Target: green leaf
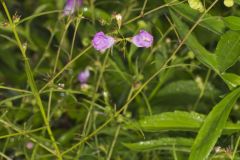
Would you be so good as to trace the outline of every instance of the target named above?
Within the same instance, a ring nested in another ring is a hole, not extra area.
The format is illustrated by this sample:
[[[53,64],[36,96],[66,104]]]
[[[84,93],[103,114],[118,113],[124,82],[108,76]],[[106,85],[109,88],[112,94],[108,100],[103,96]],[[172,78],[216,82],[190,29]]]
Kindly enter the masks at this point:
[[[144,131],[157,132],[165,130],[172,130],[191,131],[197,131],[197,130],[203,122],[204,120],[204,115],[203,115],[193,112],[190,113],[181,111],[177,111],[173,112],[166,112],[161,114],[150,116],[145,117],[142,119],[138,121],[138,124],[142,131],[143,130]]]
[[[193,139],[187,138],[162,138],[155,140],[143,141],[135,143],[124,143],[125,146],[130,149],[136,151],[142,151],[157,150],[155,149],[162,150],[172,150],[186,152],[190,152],[190,148],[193,143]]]
[[[222,34],[224,30],[225,26],[223,21],[220,17],[216,16],[211,16],[210,14],[206,14],[204,18],[198,25],[216,34]],[[191,22],[195,23],[200,16],[201,16],[201,12],[200,14],[199,11],[197,11],[189,7],[189,5],[182,4],[178,4],[180,5],[172,6],[171,8],[183,17]]]
[[[185,43],[189,48],[189,49],[193,51],[193,52],[200,62],[201,62],[211,68],[217,71],[217,64],[215,55],[206,50],[198,41],[192,34],[189,34]],[[183,38],[188,34],[189,30],[187,26],[171,11],[170,11],[173,21],[175,22],[176,28],[181,38]]]
[[[230,17],[226,17],[224,18],[224,22],[225,22],[227,27],[228,27],[232,30],[240,30],[240,17],[232,16],[228,16]]]
[[[179,105],[177,104],[184,105],[193,104],[197,99],[199,95],[201,92],[201,90],[198,84],[193,80],[177,80],[179,81],[174,81],[165,85],[157,94],[157,96],[160,98],[154,101],[160,103],[164,102],[164,104],[172,104]],[[203,100],[209,100],[220,95],[220,91],[214,87],[211,83],[207,83],[206,86],[206,91],[203,95]],[[174,97],[174,101],[172,101],[172,97]]]
[[[197,136],[192,147],[190,155],[189,160],[203,160],[207,158],[221,134],[223,130],[226,125],[227,120],[231,110],[239,96],[240,96],[240,88],[237,88],[237,89],[228,94],[225,98],[218,103],[208,115],[199,131]]]
[[[233,73],[223,73],[225,74],[221,74],[223,75],[221,76],[225,82],[226,84],[227,82],[227,84],[230,88],[234,88],[240,85],[240,76]]]
[[[234,0],[235,3],[240,4],[240,0]]]
[[[235,31],[228,31],[223,35],[218,43],[216,50],[216,55],[217,59],[218,67],[221,72],[223,72],[233,65],[237,62],[240,55],[240,33]]]
[[[143,131],[152,132],[168,131],[172,130],[179,131],[188,131],[197,132],[204,121],[206,117],[205,115],[194,112],[175,111],[173,112],[166,112],[161,114],[149,116],[147,116],[137,122],[130,123],[129,127],[133,129],[139,129]],[[231,133],[236,132],[240,130],[240,124],[234,124],[230,122],[229,121],[224,129],[224,133]]]
[[[73,139],[74,139],[74,137],[77,133],[77,132],[80,128],[80,126],[75,126],[77,127],[72,128],[69,130],[65,132],[59,137],[58,142],[59,143],[62,145],[64,145],[68,143]]]

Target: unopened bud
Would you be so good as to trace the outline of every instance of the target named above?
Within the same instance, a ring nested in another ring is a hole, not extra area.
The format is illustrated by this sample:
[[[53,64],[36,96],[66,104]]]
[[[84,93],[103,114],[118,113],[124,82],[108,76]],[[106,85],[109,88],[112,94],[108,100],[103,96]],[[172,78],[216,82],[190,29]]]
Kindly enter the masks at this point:
[[[122,23],[122,15],[121,14],[117,14],[115,17],[119,28],[120,30]]]
[[[200,12],[204,12],[205,9],[201,1],[199,0],[188,0],[189,6],[193,9],[198,10]]]
[[[224,0],[224,5],[227,7],[232,7],[234,4],[234,0]]]

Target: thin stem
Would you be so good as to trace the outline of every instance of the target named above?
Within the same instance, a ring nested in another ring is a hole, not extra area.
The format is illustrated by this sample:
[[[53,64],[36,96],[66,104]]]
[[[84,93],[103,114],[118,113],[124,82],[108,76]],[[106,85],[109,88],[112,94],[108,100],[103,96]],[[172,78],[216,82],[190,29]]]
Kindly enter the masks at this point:
[[[71,19],[70,21],[69,18],[67,23],[64,27],[64,31],[62,36],[60,42],[57,52],[57,54],[55,62],[53,72],[53,76],[55,73],[57,68],[58,62],[60,56],[62,44],[63,44],[65,35],[68,29],[70,24],[71,24]],[[50,119],[50,115],[52,100],[53,92],[53,88],[50,88],[48,103],[47,116],[48,121]],[[52,81],[52,86],[54,83],[54,81]]]
[[[95,23],[95,11],[94,0],[90,0],[90,6],[92,17],[92,21],[94,25]]]
[[[69,60],[71,60],[72,59],[73,51],[74,46],[76,38],[78,28],[82,18],[82,15],[79,15],[81,16],[76,19],[76,24],[73,36],[71,48]]]
[[[102,80],[103,75],[105,67],[106,67],[108,58],[110,53],[110,51],[108,51],[108,52],[105,56],[104,58],[103,65],[101,66],[99,75],[95,89],[95,91],[94,91],[92,96],[92,100],[90,104],[89,110],[84,124],[82,135],[84,137],[88,134],[90,127],[89,128],[90,120],[92,113],[95,101],[97,100],[97,93],[100,86],[100,84]],[[79,155],[81,150],[79,148],[79,153],[78,153]]]
[[[33,142],[37,144],[44,149],[49,152],[53,154],[55,154],[55,152],[43,144],[39,142],[39,141],[32,137],[27,133],[25,131],[25,135],[24,133],[23,135],[28,138]],[[18,133],[23,133],[23,131],[15,126],[9,122],[3,121],[5,120],[0,119],[0,123],[1,123],[7,127],[5,128],[11,129],[17,132]]]
[[[26,131],[26,130],[21,131],[17,133],[9,134],[1,136],[0,135],[0,139],[3,139],[16,136],[21,135],[23,135],[32,133],[40,131],[46,128],[44,127],[40,127],[42,128],[38,128],[33,130]]]
[[[120,132],[121,127],[120,123],[117,128],[115,133],[114,138],[109,151],[107,156],[107,160],[110,160],[112,155],[113,150],[115,145]],[[127,101],[130,99],[133,93],[133,88],[131,88],[128,96]],[[124,115],[126,113],[128,106],[127,104],[127,107],[124,108],[123,113]]]
[[[142,96],[145,102],[150,116],[152,115],[152,111],[151,106],[147,97],[144,92],[143,94],[142,92]]]
[[[69,20],[65,26],[64,28],[63,35],[62,35],[58,49],[56,58],[53,71],[53,74],[55,74],[57,67],[60,55],[62,45],[64,41],[64,38],[68,29],[70,24],[71,24],[72,20]]]
[[[12,158],[8,157],[8,156],[1,152],[0,151],[0,156],[6,159],[7,160],[12,160]]]
[[[188,38],[193,31],[198,25],[204,17],[209,11],[217,2],[219,0],[215,0],[204,13],[200,16],[196,22],[191,28],[185,36],[181,42],[178,46],[174,51],[167,61],[161,66],[164,67],[168,65],[168,64],[173,58],[181,48]],[[158,91],[160,89],[160,85],[158,85],[157,88],[156,87],[150,95],[151,100],[152,99]]]
[[[149,0],[145,0],[144,3],[143,8],[142,6],[141,14],[139,15],[144,15],[144,11],[146,7],[146,5],[148,1]]]
[[[160,6],[153,9],[145,13],[135,17],[129,20],[122,25],[124,25],[128,24],[138,19],[150,14],[159,10],[166,7],[177,5],[184,2],[185,1],[179,2],[176,1],[178,0],[175,0],[171,2]],[[178,3],[175,3],[176,2]]]
[[[53,78],[46,83],[40,90],[39,93],[40,91],[40,93],[44,91],[44,89],[45,89],[50,85],[51,85],[54,80],[59,76],[69,67],[77,60],[88,51],[93,47],[91,45],[88,47],[80,53],[73,59],[69,62],[57,73],[56,74]]]
[[[48,121],[47,118],[42,101],[38,90],[34,79],[28,59],[26,55],[26,50],[23,46],[21,42],[16,29],[16,25],[12,20],[10,14],[6,5],[4,1],[2,0],[1,1],[2,5],[7,16],[11,27],[21,53],[24,60],[25,67],[25,71],[27,76],[28,82],[35,98],[38,105],[43,119],[47,129],[47,131],[51,140],[56,151],[56,156],[57,156],[59,160],[62,160],[61,154],[57,144],[54,137]]]
[[[25,93],[27,93],[31,94],[32,92],[29,91],[16,88],[8,87],[4,86],[0,86],[0,89],[3,89],[13,91]]]
[[[45,59],[46,57],[47,59],[48,53],[49,52],[47,52],[50,47],[50,46],[57,31],[56,32],[57,28],[56,30],[57,26],[58,22],[57,22],[54,27],[53,31],[52,31],[46,47],[45,48],[42,56],[37,64],[34,69],[34,72],[36,72],[42,63]]]
[[[201,90],[201,91],[197,100],[193,107],[193,110],[197,110],[196,109],[200,101],[203,96],[208,83],[209,78],[211,74],[211,69],[209,69],[207,73],[203,87],[204,88],[200,88]]]
[[[119,124],[118,126],[115,133],[114,138],[111,145],[110,149],[107,156],[107,160],[110,160],[112,155],[113,150],[117,140],[121,127]]]
[[[237,152],[238,146],[239,148],[240,136],[238,136],[237,142],[236,142],[233,153],[231,157],[231,160],[234,160],[234,158]]]
[[[179,64],[177,65],[169,66],[161,68],[154,74],[144,83],[142,85],[130,99],[111,117],[104,123],[90,134],[82,139],[82,140],[71,147],[63,152],[62,151],[62,156],[76,148],[84,143],[88,140],[95,135],[105,127],[113,120],[118,116],[122,113],[121,112],[125,110],[125,109],[138,95],[147,85],[148,84],[161,72],[166,69],[170,68],[174,68],[182,66],[189,66],[189,64]]]

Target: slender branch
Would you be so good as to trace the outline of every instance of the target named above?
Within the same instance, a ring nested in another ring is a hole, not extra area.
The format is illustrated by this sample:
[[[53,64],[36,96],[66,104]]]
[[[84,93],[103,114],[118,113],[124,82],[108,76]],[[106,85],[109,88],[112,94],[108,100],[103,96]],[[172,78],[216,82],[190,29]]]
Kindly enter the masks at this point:
[[[28,82],[38,105],[43,119],[47,129],[47,131],[51,140],[56,151],[56,156],[57,156],[59,160],[62,160],[61,154],[57,144],[54,137],[48,121],[47,118],[43,104],[38,90],[34,79],[32,71],[30,65],[29,61],[26,54],[26,47],[25,49],[20,39],[16,29],[16,25],[13,21],[11,17],[7,7],[4,1],[5,0],[1,0],[1,3],[7,16],[9,23],[11,27],[19,48],[21,52],[22,56],[24,60],[25,71],[27,76]]]

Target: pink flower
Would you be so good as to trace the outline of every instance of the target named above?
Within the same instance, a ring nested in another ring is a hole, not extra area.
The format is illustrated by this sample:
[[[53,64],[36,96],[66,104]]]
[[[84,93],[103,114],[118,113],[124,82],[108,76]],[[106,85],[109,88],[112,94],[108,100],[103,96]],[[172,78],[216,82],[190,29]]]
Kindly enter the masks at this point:
[[[103,32],[100,32],[96,33],[92,41],[92,44],[93,46],[96,50],[102,52],[100,53],[104,53],[106,49],[110,48],[114,45],[115,41],[113,37],[105,35]]]
[[[26,148],[30,150],[33,149],[34,145],[32,142],[27,142],[26,144]]]
[[[153,42],[153,36],[149,33],[143,30],[140,30],[140,33],[136,35],[132,38],[132,43],[136,45],[137,47],[141,47],[148,48],[152,46]]]

